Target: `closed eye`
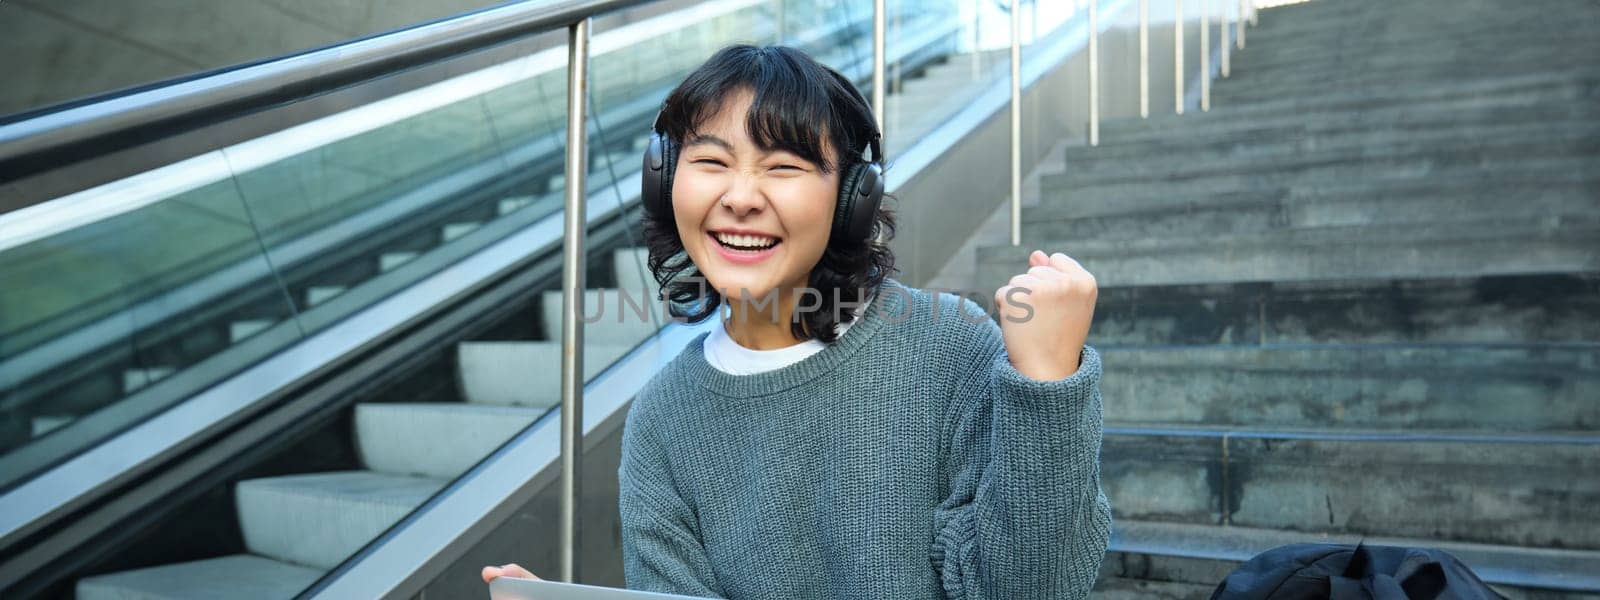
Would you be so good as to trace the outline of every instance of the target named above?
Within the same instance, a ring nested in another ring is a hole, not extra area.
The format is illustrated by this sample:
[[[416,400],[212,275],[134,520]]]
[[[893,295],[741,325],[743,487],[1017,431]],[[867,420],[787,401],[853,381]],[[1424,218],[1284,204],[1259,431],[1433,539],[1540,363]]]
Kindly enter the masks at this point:
[[[703,158],[692,161],[692,164],[710,164],[718,166],[725,166],[723,162],[719,160],[710,158]]]

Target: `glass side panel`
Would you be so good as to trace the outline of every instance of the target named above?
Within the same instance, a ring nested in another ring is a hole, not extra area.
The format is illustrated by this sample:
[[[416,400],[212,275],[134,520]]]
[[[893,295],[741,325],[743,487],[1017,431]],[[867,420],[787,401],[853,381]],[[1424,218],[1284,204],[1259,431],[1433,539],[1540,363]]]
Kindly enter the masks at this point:
[[[108,0],[78,0],[70,3],[21,0],[0,3],[0,53],[8,57],[8,85],[0,90],[0,121],[6,116],[106,92],[285,55],[422,23],[496,4],[495,0],[445,0],[422,2],[387,2],[378,7],[358,2],[320,2],[304,0],[270,0],[262,2],[214,2],[210,0],[169,0],[147,5]]]
[[[115,433],[419,280],[557,209],[551,175],[560,173],[564,72],[564,53],[555,42],[522,42],[434,67],[465,73],[159,169],[0,217],[0,339],[0,372],[6,428],[0,436],[0,488],[10,485]],[[397,87],[381,80],[367,87]]]

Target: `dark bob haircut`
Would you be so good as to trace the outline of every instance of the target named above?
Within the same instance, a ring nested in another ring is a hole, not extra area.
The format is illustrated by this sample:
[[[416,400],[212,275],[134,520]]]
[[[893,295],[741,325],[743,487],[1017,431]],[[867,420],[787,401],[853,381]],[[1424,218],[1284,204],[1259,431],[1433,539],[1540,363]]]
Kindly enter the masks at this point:
[[[754,96],[745,127],[756,144],[765,151],[786,150],[818,166],[825,172],[842,171],[864,161],[865,150],[876,129],[871,109],[848,88],[849,81],[797,49],[781,46],[734,45],[724,48],[685,78],[667,97],[659,121],[662,132],[680,145],[723,108],[724,103],[743,90]],[[866,239],[856,240],[830,238],[821,258],[809,274],[808,285],[822,296],[820,307],[791,318],[793,336],[801,340],[816,339],[829,344],[836,340],[835,324],[854,320],[853,310],[841,310],[841,305],[856,306],[895,272],[894,257],[887,245],[896,227],[885,200]],[[655,218],[646,211],[642,230],[649,253],[649,265],[674,317],[697,323],[715,314],[723,302],[722,294],[703,283],[703,276],[685,252],[671,213]]]

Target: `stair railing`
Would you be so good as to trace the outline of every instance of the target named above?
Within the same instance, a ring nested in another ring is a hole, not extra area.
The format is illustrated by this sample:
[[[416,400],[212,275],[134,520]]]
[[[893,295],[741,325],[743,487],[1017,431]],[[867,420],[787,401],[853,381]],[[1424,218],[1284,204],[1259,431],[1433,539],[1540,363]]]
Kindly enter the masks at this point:
[[[1011,0],[1011,106],[1010,241],[1013,246],[1021,246],[1021,194],[1022,184],[1021,149],[1020,28],[1020,0]],[[1099,146],[1101,79],[1098,47],[1099,25],[1097,17],[1099,0],[1090,0],[1088,7],[1087,83],[1088,103],[1088,146]],[[1220,37],[1220,75],[1226,79],[1230,73],[1229,27],[1235,27],[1234,40],[1238,49],[1245,48],[1245,25],[1255,25],[1257,19],[1256,0],[1237,0],[1237,12],[1230,11],[1231,0],[1222,0],[1218,26]],[[1138,55],[1138,111],[1141,118],[1149,117],[1149,0],[1139,0]],[[1174,112],[1183,115],[1186,102],[1185,77],[1183,0],[1172,0],[1174,12],[1173,33],[1173,54]],[[1213,67],[1210,44],[1210,11],[1203,8],[1200,12],[1199,106],[1202,113],[1210,109],[1210,81]]]

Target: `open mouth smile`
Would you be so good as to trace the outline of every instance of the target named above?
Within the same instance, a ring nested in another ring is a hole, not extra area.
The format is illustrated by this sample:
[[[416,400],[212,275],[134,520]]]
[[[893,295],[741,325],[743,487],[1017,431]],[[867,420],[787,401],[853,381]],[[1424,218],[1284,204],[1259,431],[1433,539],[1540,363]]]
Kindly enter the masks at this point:
[[[713,231],[706,234],[721,256],[728,261],[741,264],[757,263],[774,254],[775,250],[782,242],[781,238],[759,234]]]

